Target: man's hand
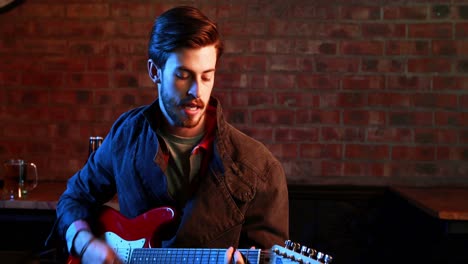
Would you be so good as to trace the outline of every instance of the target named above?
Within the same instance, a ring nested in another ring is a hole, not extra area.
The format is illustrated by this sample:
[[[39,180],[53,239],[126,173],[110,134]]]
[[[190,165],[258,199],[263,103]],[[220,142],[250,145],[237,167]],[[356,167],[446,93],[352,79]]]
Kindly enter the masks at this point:
[[[96,239],[91,242],[86,250],[83,255],[81,260],[81,264],[89,264],[93,263],[108,264],[118,264],[123,263],[119,259],[116,253],[104,242],[100,240]]]
[[[96,238],[91,232],[86,230],[83,230],[77,234],[73,245],[75,252],[81,256],[80,264],[118,264],[122,263],[113,249],[108,246],[105,242],[101,240]]]
[[[233,247],[229,247],[226,251],[225,253],[224,262],[226,264],[234,264],[232,263],[239,264],[245,264],[244,258],[242,254],[237,250]],[[255,247],[251,247],[251,249],[255,249]]]

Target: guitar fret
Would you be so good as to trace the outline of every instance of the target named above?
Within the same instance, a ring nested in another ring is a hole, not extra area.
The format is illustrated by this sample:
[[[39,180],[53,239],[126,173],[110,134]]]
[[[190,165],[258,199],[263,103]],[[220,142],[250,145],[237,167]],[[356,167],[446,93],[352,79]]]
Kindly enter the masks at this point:
[[[99,234],[108,245],[115,250],[119,258],[123,260],[125,264],[145,264],[154,263],[171,264],[175,263],[194,264],[216,264],[224,262],[225,249],[186,249],[164,248],[147,248],[148,242],[152,240],[154,233],[175,219],[175,211],[169,207],[162,207],[153,209],[133,219],[128,219],[113,208],[109,207],[105,207],[99,216],[98,222],[104,226],[98,229]],[[291,241],[287,240],[286,247],[275,245],[268,251],[263,251],[252,249],[249,250],[241,249],[241,253],[245,256],[248,263],[258,264],[263,263],[301,263],[320,264],[315,255],[311,254],[304,255],[291,249]],[[73,256],[69,256],[67,263],[72,264],[79,264],[80,260]],[[132,230],[131,234],[125,238],[121,237],[115,230],[120,233],[127,229]],[[330,256],[326,255],[327,263],[331,260]]]
[[[223,263],[224,257],[225,249],[173,249],[169,248],[165,249],[157,248],[137,248],[132,251],[128,264],[144,264],[155,263],[170,264],[174,263],[193,264],[214,264]],[[245,256],[248,261],[247,263],[260,263],[260,250],[252,250],[239,250]]]
[[[261,263],[260,260],[260,250],[252,249],[242,249],[240,250],[239,250],[245,257],[248,261],[247,263]]]

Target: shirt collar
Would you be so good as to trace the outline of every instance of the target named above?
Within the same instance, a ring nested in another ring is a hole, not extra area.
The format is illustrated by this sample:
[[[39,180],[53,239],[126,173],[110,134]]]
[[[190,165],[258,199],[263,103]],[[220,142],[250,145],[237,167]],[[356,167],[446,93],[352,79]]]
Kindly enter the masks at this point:
[[[198,145],[194,148],[193,153],[197,153],[195,152],[200,148],[204,149],[205,151],[209,151],[213,141],[214,140],[216,124],[216,109],[213,105],[209,104],[207,107],[205,114],[205,134],[204,136]]]
[[[194,148],[193,153],[196,153],[200,148],[206,151],[210,151],[213,140],[214,142],[215,133],[217,122],[216,109],[216,105],[212,105],[211,100],[207,107],[205,114],[205,134],[199,144]],[[144,115],[146,119],[149,123],[153,130],[156,131],[161,125],[164,117],[160,109],[159,104],[158,98],[144,111]]]

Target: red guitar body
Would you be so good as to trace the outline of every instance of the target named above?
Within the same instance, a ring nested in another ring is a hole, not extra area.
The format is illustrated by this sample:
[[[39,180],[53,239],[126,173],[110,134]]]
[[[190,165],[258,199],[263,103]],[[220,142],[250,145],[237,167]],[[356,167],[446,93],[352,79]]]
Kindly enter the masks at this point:
[[[126,264],[173,263],[219,264],[224,262],[224,257],[226,249],[221,249],[161,248],[161,241],[168,238],[172,234],[177,222],[175,213],[173,209],[169,207],[162,207],[153,209],[135,218],[129,219],[120,214],[117,210],[109,207],[105,207],[97,219],[98,220],[94,230],[95,235],[103,239],[117,254],[120,259]],[[318,264],[329,263],[328,259],[332,258],[321,253],[321,255],[305,255],[287,248],[276,245],[269,250],[251,249],[239,249],[248,263],[259,264],[269,263],[296,264],[301,263]],[[80,259],[69,257],[67,264],[81,264]],[[313,258],[315,256],[323,260],[323,262]]]
[[[163,207],[155,208],[140,215],[135,218],[130,219],[125,217],[116,210],[105,205],[98,219],[97,224],[94,230],[96,236],[100,237],[107,233],[118,234],[120,238],[126,241],[133,241],[138,240],[142,241],[143,248],[161,247],[162,237],[166,236],[174,223],[176,218],[175,211],[169,207]],[[71,256],[68,260],[67,264],[80,264],[80,259]]]

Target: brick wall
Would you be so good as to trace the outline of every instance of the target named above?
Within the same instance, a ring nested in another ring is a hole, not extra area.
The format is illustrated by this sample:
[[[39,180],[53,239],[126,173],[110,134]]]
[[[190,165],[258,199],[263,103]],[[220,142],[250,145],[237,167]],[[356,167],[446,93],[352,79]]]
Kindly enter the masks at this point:
[[[412,184],[439,182],[468,182],[468,1],[435,1],[431,0],[401,1],[368,0],[218,1],[202,0],[198,1],[30,0],[0,13],[0,158],[21,157],[38,163],[42,179],[65,180],[85,163],[89,135],[105,135],[113,122],[123,111],[153,101],[156,92],[146,73],[146,59],[147,37],[154,18],[165,9],[178,4],[188,4],[198,6],[218,22],[226,44],[226,52],[220,62],[216,82],[215,95],[222,100],[228,119],[241,130],[265,143],[282,162],[289,180],[322,183],[357,183],[362,184],[402,182]]]

